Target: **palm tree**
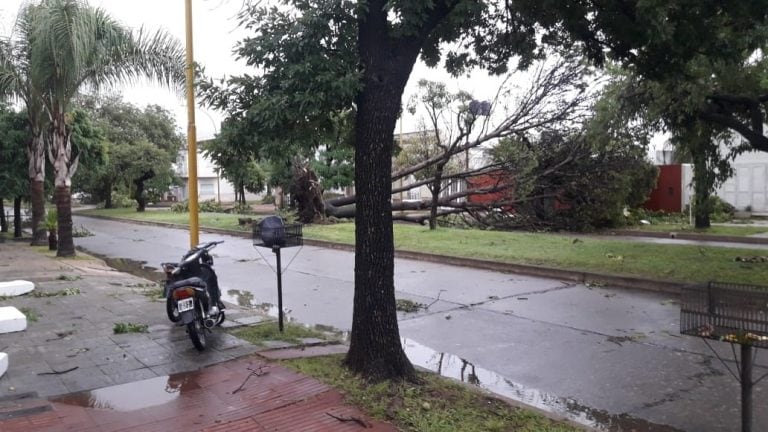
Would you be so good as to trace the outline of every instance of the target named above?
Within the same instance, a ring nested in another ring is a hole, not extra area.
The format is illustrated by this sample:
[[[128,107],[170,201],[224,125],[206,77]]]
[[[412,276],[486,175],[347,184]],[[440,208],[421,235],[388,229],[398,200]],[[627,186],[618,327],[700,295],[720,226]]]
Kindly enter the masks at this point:
[[[29,2],[23,6],[19,12],[12,33],[9,37],[0,40],[0,97],[11,97],[21,100],[26,106],[30,136],[27,146],[29,186],[32,205],[32,219],[33,245],[47,245],[46,231],[42,223],[45,216],[44,184],[45,178],[45,162],[43,133],[47,123],[47,116],[45,116],[39,90],[33,84],[30,74],[31,46],[33,42],[32,25],[37,7]]]
[[[48,156],[54,168],[55,201],[58,213],[59,256],[70,256],[75,254],[72,232],[71,199],[71,180],[78,166],[78,155],[71,145],[67,114],[72,100],[81,91],[87,88],[96,90],[119,84],[132,83],[144,78],[181,91],[184,81],[184,50],[180,42],[165,32],[132,31],[113,19],[102,9],[93,7],[83,0],[43,0],[34,7],[29,34],[29,76],[34,88],[40,88],[40,99],[50,122]]]

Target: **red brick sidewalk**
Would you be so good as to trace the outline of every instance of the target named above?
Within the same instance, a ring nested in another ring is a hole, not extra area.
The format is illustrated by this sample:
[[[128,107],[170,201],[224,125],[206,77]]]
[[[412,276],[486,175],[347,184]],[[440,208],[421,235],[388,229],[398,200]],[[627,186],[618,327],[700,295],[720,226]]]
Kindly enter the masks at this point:
[[[316,380],[253,356],[211,366],[197,371],[156,378],[82,393],[75,393],[48,400],[21,397],[15,400],[0,401],[0,432],[55,431],[92,432],[133,431],[160,432],[183,431],[235,432],[256,431],[353,431],[365,429],[377,431],[397,431],[395,427],[387,423],[373,421],[354,407],[345,405],[339,392]],[[343,421],[332,417],[350,420]]]

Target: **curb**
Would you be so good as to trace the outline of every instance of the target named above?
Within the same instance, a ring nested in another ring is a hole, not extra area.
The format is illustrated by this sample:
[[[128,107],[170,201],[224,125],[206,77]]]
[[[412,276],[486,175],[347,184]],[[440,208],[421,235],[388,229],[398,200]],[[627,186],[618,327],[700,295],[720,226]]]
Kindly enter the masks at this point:
[[[768,238],[758,237],[718,235],[711,235],[697,234],[674,231],[661,232],[657,231],[616,230],[606,231],[604,235],[611,236],[620,236],[643,237],[688,240],[696,241],[717,242],[752,244],[760,244],[764,245],[768,244]]]
[[[684,287],[692,284],[658,279],[614,275],[524,264],[508,263],[411,251],[395,250],[395,258],[408,259],[501,272],[552,278],[586,284],[597,284],[623,288],[635,289],[679,295]],[[79,216],[152,226],[157,226],[180,229],[188,229],[187,225],[162,222],[139,221],[130,219],[95,215],[79,215]],[[354,245],[326,241],[322,240],[304,239],[304,245],[354,252]],[[250,231],[237,231],[222,229],[201,227],[200,231],[249,239],[251,235]]]

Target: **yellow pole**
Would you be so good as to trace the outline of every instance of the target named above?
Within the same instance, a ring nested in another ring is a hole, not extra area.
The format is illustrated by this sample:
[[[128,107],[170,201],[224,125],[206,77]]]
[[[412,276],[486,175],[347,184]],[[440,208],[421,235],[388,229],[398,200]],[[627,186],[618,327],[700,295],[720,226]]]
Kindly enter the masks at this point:
[[[191,0],[185,0],[186,28],[186,79],[188,126],[187,131],[188,155],[188,175],[189,205],[190,219],[189,223],[190,235],[190,246],[194,247],[199,244],[198,194],[197,156],[195,114],[194,73],[193,39],[192,22],[192,5]]]

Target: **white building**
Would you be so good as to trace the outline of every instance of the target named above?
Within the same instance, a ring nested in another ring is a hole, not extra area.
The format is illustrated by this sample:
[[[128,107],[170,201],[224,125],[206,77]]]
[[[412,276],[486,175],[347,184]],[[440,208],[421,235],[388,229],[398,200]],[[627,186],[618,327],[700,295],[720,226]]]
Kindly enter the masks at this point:
[[[761,215],[768,215],[768,153],[759,151],[749,151],[737,156],[731,163],[734,173],[732,177],[726,181],[715,191],[715,195],[734,206],[739,212],[748,209],[754,214]],[[693,168],[692,164],[682,164],[682,204],[684,208],[690,202],[692,195]],[[656,164],[674,163],[673,151],[667,150],[660,150],[656,152]],[[725,155],[729,150],[727,146],[721,145],[721,154]],[[738,136],[736,139],[741,140]]]
[[[768,177],[768,153],[759,151],[751,151],[737,156],[731,164],[735,174],[721,186],[716,193],[719,197],[733,205],[738,210],[744,210],[748,208],[754,213],[761,214],[768,214],[768,185],[766,181]]]
[[[234,202],[235,198],[235,188],[229,181],[221,177],[218,171],[218,167],[208,158],[204,156],[200,150],[200,143],[198,143],[197,164],[198,190],[198,201],[216,200],[218,202]],[[172,187],[171,193],[179,202],[188,199],[189,170],[188,169],[188,152],[185,150],[179,152],[176,164],[174,166],[176,174],[182,179],[184,185]],[[261,198],[261,196],[246,192],[246,200],[256,200]]]

